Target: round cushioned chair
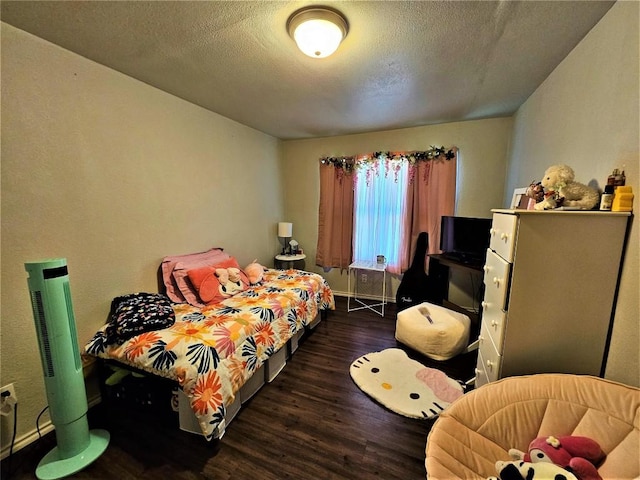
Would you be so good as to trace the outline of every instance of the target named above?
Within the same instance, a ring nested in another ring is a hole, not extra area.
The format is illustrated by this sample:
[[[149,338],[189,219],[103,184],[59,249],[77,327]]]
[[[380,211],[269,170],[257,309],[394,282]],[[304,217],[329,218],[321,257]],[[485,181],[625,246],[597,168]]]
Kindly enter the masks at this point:
[[[508,449],[515,448],[525,452],[533,438],[550,435],[558,436],[573,435],[587,436],[597,441],[607,456],[597,469],[603,479],[636,479],[640,477],[640,389],[592,376],[557,374],[539,374],[529,376],[509,377],[483,386],[464,395],[446,409],[434,424],[427,440],[425,465],[428,479],[483,479],[496,475],[495,462],[499,460],[509,460]]]

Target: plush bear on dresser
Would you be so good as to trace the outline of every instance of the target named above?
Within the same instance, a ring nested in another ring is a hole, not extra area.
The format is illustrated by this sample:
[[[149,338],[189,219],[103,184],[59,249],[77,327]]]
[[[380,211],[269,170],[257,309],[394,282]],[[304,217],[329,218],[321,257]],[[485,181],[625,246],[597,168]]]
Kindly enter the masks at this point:
[[[575,174],[572,168],[566,165],[560,164],[549,167],[545,172],[541,182],[542,187],[545,189],[545,198],[534,206],[534,210],[544,210],[556,208],[559,206],[574,208],[585,210],[592,210],[599,202],[599,195],[598,191],[584,184],[574,181]]]

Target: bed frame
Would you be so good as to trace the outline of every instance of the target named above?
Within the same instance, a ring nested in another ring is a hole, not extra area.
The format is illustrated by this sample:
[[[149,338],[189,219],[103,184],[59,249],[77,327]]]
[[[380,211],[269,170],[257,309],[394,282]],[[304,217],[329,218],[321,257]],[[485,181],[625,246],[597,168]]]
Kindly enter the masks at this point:
[[[156,376],[172,381],[176,388],[171,400],[174,410],[178,412],[180,429],[203,435],[208,439],[220,438],[243,404],[248,400],[267,382],[271,382],[284,367],[305,333],[312,330],[335,304],[332,291],[319,274],[297,270],[281,270],[267,269],[263,283],[226,299],[222,302],[202,308],[184,304],[173,304],[176,320],[172,327],[142,333],[122,342],[106,342],[107,325],[102,327],[85,347],[86,353],[108,361],[104,367],[114,370],[111,375],[103,369],[103,375],[110,387],[116,386],[118,378],[132,372],[134,376],[129,379],[129,397],[141,397],[140,403],[145,401],[145,394],[136,394],[135,375]],[[102,393],[110,400],[128,393],[113,388]]]

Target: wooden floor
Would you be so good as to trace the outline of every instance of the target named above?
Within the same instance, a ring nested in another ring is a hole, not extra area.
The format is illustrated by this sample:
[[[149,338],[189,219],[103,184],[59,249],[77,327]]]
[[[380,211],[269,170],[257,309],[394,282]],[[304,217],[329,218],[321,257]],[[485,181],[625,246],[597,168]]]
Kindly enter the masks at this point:
[[[336,298],[336,310],[311,333],[302,340],[297,351],[274,381],[266,385],[245,405],[219,441],[206,442],[199,436],[180,431],[177,427],[165,425],[143,414],[109,414],[101,407],[92,408],[89,416],[91,428],[106,428],[112,434],[108,450],[91,465],[71,478],[84,479],[261,479],[393,479],[425,479],[424,456],[426,437],[434,421],[409,419],[389,411],[365,395],[353,382],[349,374],[349,363],[363,354],[391,347],[402,347],[394,340],[395,316],[394,305],[390,305],[384,319],[368,310],[346,313],[346,299]],[[11,476],[7,475],[8,460],[3,461],[2,479],[35,479],[35,465],[56,444],[52,433],[17,453],[11,461]],[[407,349],[410,356],[429,366],[436,366],[454,378],[465,381],[473,376],[476,353],[465,354],[446,362],[434,362]]]

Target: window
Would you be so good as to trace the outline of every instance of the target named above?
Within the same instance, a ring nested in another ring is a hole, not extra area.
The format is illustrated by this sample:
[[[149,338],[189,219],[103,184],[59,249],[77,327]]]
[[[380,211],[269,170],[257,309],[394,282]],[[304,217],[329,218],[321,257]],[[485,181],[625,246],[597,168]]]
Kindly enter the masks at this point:
[[[440,216],[453,215],[455,204],[457,148],[432,147],[426,151],[400,152],[380,152],[348,157],[324,157],[320,159],[320,191],[316,264],[324,268],[347,268],[352,261],[375,261],[377,255],[384,255],[388,261],[388,271],[398,275],[409,267],[410,256],[414,249],[420,232],[427,232],[429,236],[429,252],[438,251]]]
[[[407,190],[409,173],[408,162],[397,160],[378,160],[366,168],[362,168],[356,171],[354,209],[354,227],[353,250],[354,261],[375,261],[377,255],[385,255],[390,271],[399,271],[401,249],[406,211]]]

